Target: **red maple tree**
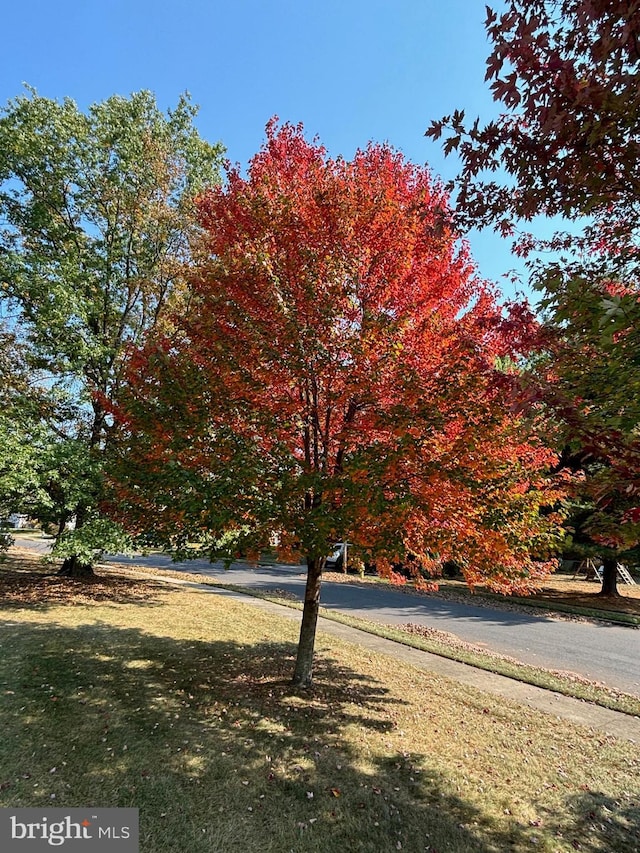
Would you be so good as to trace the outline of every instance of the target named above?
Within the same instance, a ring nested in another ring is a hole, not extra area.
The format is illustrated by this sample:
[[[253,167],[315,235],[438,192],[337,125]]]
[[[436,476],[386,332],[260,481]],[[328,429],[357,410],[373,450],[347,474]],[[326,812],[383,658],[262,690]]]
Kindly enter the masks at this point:
[[[190,313],[175,318],[173,334],[155,338],[136,354],[116,412],[120,427],[121,460],[113,474],[120,516],[173,549],[199,536],[216,555],[224,542],[256,553],[276,537],[282,556],[297,553],[307,559],[307,585],[294,683],[310,684],[323,564],[335,541],[353,542],[365,557],[389,575],[398,561],[410,566],[417,579],[438,572],[443,560],[456,560],[470,584],[482,581],[501,591],[525,590],[550,572],[549,549],[558,531],[558,515],[539,510],[558,501],[557,485],[544,474],[554,457],[537,435],[535,415],[522,416],[517,406],[517,360],[537,331],[526,306],[515,306],[506,318],[488,285],[477,279],[465,247],[457,248],[444,192],[424,168],[413,166],[388,147],[372,144],[349,160],[329,158],[320,144],[307,142],[300,126],[268,124],[266,144],[250,163],[247,178],[232,168],[226,186],[203,195],[198,206],[206,238],[201,261],[192,278],[193,295]]]

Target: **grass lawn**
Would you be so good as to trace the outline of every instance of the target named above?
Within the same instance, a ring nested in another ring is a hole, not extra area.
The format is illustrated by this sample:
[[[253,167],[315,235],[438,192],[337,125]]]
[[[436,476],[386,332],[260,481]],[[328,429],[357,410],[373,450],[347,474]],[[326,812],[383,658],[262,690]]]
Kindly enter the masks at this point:
[[[618,598],[608,598],[600,596],[601,582],[587,581],[583,578],[574,578],[570,575],[556,574],[546,580],[541,591],[533,597],[534,602],[558,603],[567,604],[572,606],[614,611],[640,617],[640,582],[633,585],[624,584],[619,579],[618,588],[620,594]]]
[[[638,747],[504,701],[322,635],[318,637],[315,688],[304,693],[290,687],[297,627],[233,599],[110,576],[88,584],[43,575],[39,564],[13,558],[0,567],[0,618],[2,622],[2,654],[0,658],[0,806],[127,806],[140,808],[142,853],[308,853],[411,851],[449,853],[520,851],[640,851],[640,755]]]
[[[640,717],[640,696],[626,693],[577,674],[551,670],[526,664],[512,658],[462,640],[453,634],[428,627],[409,623],[402,625],[386,625],[321,607],[319,612],[323,617],[387,639],[485,670],[624,713]],[[269,590],[260,590],[222,583],[217,579],[199,575],[162,569],[140,568],[107,564],[101,567],[102,572],[123,572],[127,576],[165,579],[171,577],[184,581],[232,590],[299,610],[303,607],[290,592],[276,587]],[[536,615],[541,612],[518,600],[496,596],[476,595],[472,600],[465,586],[467,596],[459,592],[459,586],[454,582],[438,592],[430,595],[454,598],[460,601],[516,610],[528,610]],[[354,579],[352,575],[325,573],[330,581],[384,585],[389,581],[374,578]],[[574,619],[584,616],[553,612],[553,616]],[[637,619],[640,625],[640,618],[623,612],[615,614],[626,619]],[[408,585],[399,588],[408,593],[414,590]],[[630,641],[635,643],[635,635],[630,633]]]

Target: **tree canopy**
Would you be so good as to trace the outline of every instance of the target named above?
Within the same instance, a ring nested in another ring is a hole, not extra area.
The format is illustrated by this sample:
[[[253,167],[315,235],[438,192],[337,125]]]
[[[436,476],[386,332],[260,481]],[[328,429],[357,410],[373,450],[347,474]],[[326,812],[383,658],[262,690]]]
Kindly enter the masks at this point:
[[[485,79],[490,82],[494,99],[505,107],[499,117],[482,126],[478,119],[468,126],[461,110],[432,123],[426,134],[437,140],[445,133],[445,151],[457,151],[462,163],[456,203],[468,224],[510,228],[518,220],[531,220],[534,216],[560,214],[569,219],[589,214],[603,221],[613,209],[619,226],[625,226],[619,214],[630,210],[637,224],[637,200],[640,189],[640,142],[638,120],[640,112],[640,5],[634,0],[611,3],[606,0],[509,0],[502,15],[487,7],[486,31],[492,46]],[[489,180],[488,174],[502,171],[514,180]]]
[[[38,389],[36,406],[33,393],[12,393],[10,423],[30,422],[23,444],[38,448],[29,465],[39,489],[31,485],[10,498],[42,520],[55,522],[60,535],[58,550],[69,557],[68,569],[89,564],[96,538],[90,535],[91,524],[106,529],[97,509],[101,488],[101,461],[111,428],[104,404],[119,386],[128,348],[159,322],[167,306],[185,298],[184,269],[191,256],[191,241],[194,231],[193,200],[198,191],[218,182],[222,148],[202,141],[193,124],[196,111],[186,96],[166,115],[160,111],[151,92],[138,92],[127,98],[114,96],[82,112],[69,98],[61,102],[44,98],[32,90],[8,103],[0,115],[0,287],[5,331],[21,345],[32,391]],[[75,523],[75,533],[61,533],[69,520]],[[12,438],[2,421],[2,442]],[[24,460],[17,458],[13,467],[20,467]]]
[[[388,147],[372,144],[349,160],[330,158],[320,144],[306,141],[301,127],[268,125],[266,144],[252,161],[246,178],[232,168],[224,187],[205,192],[197,203],[205,236],[202,259],[190,278],[194,297],[189,311],[172,317],[172,333],[155,335],[133,355],[114,410],[120,427],[121,463],[112,469],[116,515],[165,546],[180,548],[197,540],[217,556],[229,547],[255,553],[275,539],[282,555],[302,554],[307,560],[308,578],[295,681],[309,683],[323,562],[335,541],[350,541],[387,574],[398,561],[412,567],[416,577],[438,572],[442,560],[456,559],[471,584],[483,579],[497,590],[526,589],[550,571],[549,549],[558,531],[558,515],[539,511],[556,503],[560,493],[545,472],[555,458],[537,433],[535,415],[518,415],[515,364],[536,329],[524,305],[504,316],[490,288],[476,277],[465,248],[457,249],[444,192],[424,168],[413,166]]]
[[[548,364],[539,393],[562,425],[563,459],[585,476],[578,490],[582,531],[605,556],[606,589],[615,593],[615,557],[640,543],[640,441],[640,350],[637,328],[640,283],[638,266],[640,195],[640,4],[635,0],[612,3],[601,0],[511,0],[501,15],[488,8],[486,26],[492,46],[485,75],[504,110],[499,118],[482,126],[478,120],[469,125],[460,111],[432,123],[426,134],[436,139],[445,134],[445,151],[457,150],[463,165],[457,185],[458,222],[464,225],[492,225],[505,235],[516,234],[523,221],[558,214],[577,223],[571,232],[560,232],[547,241],[523,232],[516,238],[516,251],[528,258],[534,284],[541,290],[548,328],[555,330],[555,341],[549,339]]]

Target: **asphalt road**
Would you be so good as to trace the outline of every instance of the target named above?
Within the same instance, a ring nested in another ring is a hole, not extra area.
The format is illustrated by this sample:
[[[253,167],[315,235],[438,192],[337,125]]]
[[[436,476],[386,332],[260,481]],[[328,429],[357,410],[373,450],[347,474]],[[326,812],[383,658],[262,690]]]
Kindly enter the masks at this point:
[[[458,603],[427,596],[417,596],[388,589],[324,581],[320,601],[324,607],[385,624],[416,623],[452,633],[464,640],[515,658],[522,662],[581,675],[620,690],[640,696],[640,631],[634,628],[594,622],[580,622]],[[177,564],[162,555],[128,557],[117,555],[106,559],[124,564],[168,569],[206,575],[223,582],[264,590],[284,590],[302,600],[304,594],[305,570],[300,566],[262,566],[255,570],[239,562],[226,571],[221,565],[198,560]],[[48,548],[46,540],[20,538],[17,544],[42,552]]]

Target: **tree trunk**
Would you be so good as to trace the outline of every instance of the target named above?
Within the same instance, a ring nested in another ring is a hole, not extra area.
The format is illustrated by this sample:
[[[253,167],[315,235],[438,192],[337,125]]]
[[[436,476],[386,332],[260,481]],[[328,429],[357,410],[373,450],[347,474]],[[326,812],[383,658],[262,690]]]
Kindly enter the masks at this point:
[[[58,572],[58,575],[68,577],[83,579],[90,578],[95,576],[91,562],[82,561],[78,555],[72,555],[65,558],[61,567]],[[76,513],[76,522],[75,529],[78,530],[82,528],[86,519],[86,509],[83,507],[78,507]]]
[[[617,586],[617,558],[603,558],[603,565],[602,588],[599,595],[606,597],[615,597],[620,595]]]
[[[57,574],[61,576],[84,579],[92,577],[95,577],[91,563],[82,562],[77,555],[73,555],[64,559],[63,563]]]
[[[322,570],[322,561],[315,559],[307,558],[307,577],[304,606],[298,648],[296,664],[292,684],[305,688],[311,686],[315,638],[319,607]]]

